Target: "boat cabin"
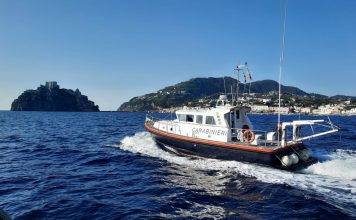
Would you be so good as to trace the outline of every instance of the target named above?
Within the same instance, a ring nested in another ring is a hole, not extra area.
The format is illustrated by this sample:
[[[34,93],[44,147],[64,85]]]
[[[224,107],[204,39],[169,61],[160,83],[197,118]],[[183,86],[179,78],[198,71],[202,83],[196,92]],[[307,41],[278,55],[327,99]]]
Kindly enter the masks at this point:
[[[219,96],[216,107],[212,108],[192,108],[184,107],[182,109],[175,112],[176,118],[172,121],[161,121],[153,126],[161,130],[166,130],[167,132],[187,136],[187,137],[200,138],[209,140],[226,142],[237,141],[242,141],[241,130],[251,130],[253,129],[247,114],[250,110],[250,107],[238,106],[231,106],[226,100],[226,96]]]

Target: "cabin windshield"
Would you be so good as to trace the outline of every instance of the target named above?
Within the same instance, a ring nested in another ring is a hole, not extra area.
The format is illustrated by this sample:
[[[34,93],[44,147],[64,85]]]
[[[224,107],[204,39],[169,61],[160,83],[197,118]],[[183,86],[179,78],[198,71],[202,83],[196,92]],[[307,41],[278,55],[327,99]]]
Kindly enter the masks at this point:
[[[177,119],[182,122],[185,122],[186,120],[186,115],[184,114],[177,114]]]
[[[213,125],[217,124],[215,122],[215,120],[213,116],[206,116],[206,119],[205,124]]]
[[[191,114],[176,114],[178,122],[189,122],[199,124],[215,125],[217,124],[215,119],[214,116],[209,115],[207,116]]]
[[[194,115],[186,115],[186,121],[189,122],[194,122]]]
[[[194,115],[190,114],[177,114],[177,117],[178,121],[183,122],[194,122]]]
[[[203,123],[203,116],[201,115],[196,115],[196,123],[201,124]]]

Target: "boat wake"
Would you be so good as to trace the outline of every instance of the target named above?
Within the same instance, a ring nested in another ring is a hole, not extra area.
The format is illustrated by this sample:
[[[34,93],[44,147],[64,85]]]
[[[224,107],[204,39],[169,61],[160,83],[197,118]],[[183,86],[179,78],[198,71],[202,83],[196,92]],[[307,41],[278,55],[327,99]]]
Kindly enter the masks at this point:
[[[315,164],[300,172],[292,172],[265,167],[259,165],[246,163],[235,161],[224,161],[215,159],[182,157],[170,153],[163,150],[156,145],[149,133],[145,132],[140,132],[132,136],[128,136],[121,140],[121,144],[117,145],[120,149],[146,156],[154,157],[162,159],[171,163],[199,170],[208,170],[225,171],[231,173],[235,173],[254,178],[262,182],[276,184],[286,184],[309,192],[323,197],[325,201],[341,208],[349,207],[353,210],[347,209],[348,212],[355,213],[356,199],[356,151],[344,150],[339,150],[328,155],[330,159],[324,162]]]

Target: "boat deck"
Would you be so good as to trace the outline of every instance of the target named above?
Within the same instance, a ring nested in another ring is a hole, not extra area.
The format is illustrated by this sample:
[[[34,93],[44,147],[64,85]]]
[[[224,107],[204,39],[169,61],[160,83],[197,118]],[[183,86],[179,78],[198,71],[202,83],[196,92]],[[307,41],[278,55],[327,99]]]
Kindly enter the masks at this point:
[[[268,141],[265,143],[261,143],[258,145],[247,144],[247,143],[236,141],[228,141],[227,143],[243,145],[256,147],[272,149],[277,149],[282,147],[280,146],[278,146],[278,141]]]

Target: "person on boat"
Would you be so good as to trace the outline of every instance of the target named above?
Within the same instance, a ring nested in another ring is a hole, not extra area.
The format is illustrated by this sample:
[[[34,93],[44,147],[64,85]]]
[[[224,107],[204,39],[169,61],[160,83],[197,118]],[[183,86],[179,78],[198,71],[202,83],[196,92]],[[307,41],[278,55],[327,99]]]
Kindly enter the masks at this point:
[[[251,131],[248,125],[243,125],[242,128],[242,132],[243,142],[248,143],[249,143],[253,142],[255,138],[255,134]]]

